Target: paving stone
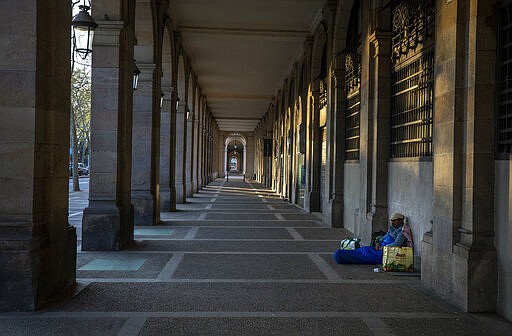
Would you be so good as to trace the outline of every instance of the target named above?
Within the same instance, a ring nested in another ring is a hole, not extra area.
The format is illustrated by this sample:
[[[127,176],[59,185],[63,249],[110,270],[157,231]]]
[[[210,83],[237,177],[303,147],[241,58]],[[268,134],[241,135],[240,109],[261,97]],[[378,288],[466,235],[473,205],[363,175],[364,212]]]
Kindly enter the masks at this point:
[[[175,232],[175,230],[171,229],[167,229],[159,228],[161,229],[145,228],[136,228],[134,229],[134,233],[135,235],[146,236],[155,236],[153,235],[160,236],[172,236]]]
[[[233,221],[211,220],[205,220],[203,221],[164,221],[164,225],[170,226],[174,228],[181,226],[231,226],[235,227],[237,226],[260,227],[320,227],[319,223],[315,221],[281,221],[277,220],[271,221],[260,221],[256,220],[242,221]]]
[[[282,200],[277,199],[261,198],[241,199],[233,198],[234,199],[229,198],[226,198],[222,197],[223,198],[217,198],[215,202],[217,204],[223,204],[227,203],[230,204],[250,204],[252,203],[259,204],[263,203],[268,204],[281,204]]]
[[[313,285],[309,283],[244,283],[93,283],[89,285],[67,303],[56,309],[60,311],[159,312],[228,311],[259,312],[263,311],[294,312],[345,312],[349,311],[360,312],[417,312],[448,313],[425,294],[407,285],[368,283],[318,283]]]
[[[199,229],[194,238],[197,239],[289,239],[293,239],[293,238],[286,229],[282,228],[199,228]]]
[[[272,208],[277,209],[291,209],[297,211],[301,211],[300,209],[293,205],[288,203],[279,203],[275,204],[271,204]]]
[[[336,318],[299,318],[295,319],[289,318],[152,318],[147,320],[139,336],[163,335],[162,336],[172,335],[179,336],[183,335],[208,336],[242,336],[240,335],[303,336],[319,335],[326,336],[341,336],[345,335],[358,336],[374,335],[360,319]]]
[[[320,228],[297,228],[296,231],[305,239],[321,239],[336,240],[340,240],[352,236],[350,232],[345,229],[339,228],[324,228],[318,227]]]
[[[95,318],[91,319],[87,318],[43,318],[37,317],[35,318],[0,319],[0,335],[11,336],[60,336],[64,335],[83,336],[96,336],[100,335],[105,336],[116,336],[121,329],[125,319],[103,318]]]
[[[382,272],[374,272],[373,269],[378,267],[381,265],[340,265],[335,262],[333,258],[332,253],[328,254],[321,254],[320,256],[336,273],[341,279],[352,280],[396,280],[390,273]],[[420,282],[419,278],[408,278],[403,280],[411,281]]]
[[[240,206],[236,204],[214,204],[211,209],[213,210],[222,209],[228,209],[233,211],[234,212],[243,212],[249,209],[269,210],[267,206],[264,204],[245,204],[241,206]]]
[[[148,240],[138,242],[137,248],[131,248],[131,250],[144,251],[172,251],[195,252],[201,252],[205,251],[214,252],[305,252],[332,253],[337,247],[339,243],[332,241],[300,241],[296,240],[286,241],[224,241],[220,245],[218,241],[201,241],[187,240],[159,241]]]
[[[172,257],[172,254],[139,254],[135,255],[131,254],[95,253],[77,253],[77,278],[143,278],[152,279],[156,278],[169,259]],[[98,270],[85,270],[80,268],[97,259],[104,260],[116,260],[128,262],[136,260],[143,259],[144,261],[140,268],[133,270]]]
[[[95,258],[84,265],[77,270],[82,271],[138,271],[147,259],[141,258],[121,258],[123,259],[115,258],[111,258],[105,259],[99,258]]]
[[[254,219],[255,214],[240,214],[218,213],[208,213],[205,219],[210,220],[249,220]],[[263,214],[258,214],[257,217],[260,220],[276,220],[276,216],[272,214],[268,214],[262,213]]]
[[[155,227],[136,227],[134,233],[137,240],[146,238],[155,239],[161,238],[166,239],[170,238],[175,239],[182,239],[185,237],[189,230],[188,228],[180,227],[167,227],[159,225]]]
[[[201,211],[211,204],[211,202],[207,202],[209,203],[193,203],[177,204],[176,207],[178,211]]]
[[[218,254],[214,255],[202,254],[186,254],[181,262],[174,275],[175,279],[320,279],[325,280],[326,278],[307,255],[236,255],[230,254],[226,255]]]
[[[178,212],[167,212],[161,213],[161,219],[164,220],[198,220],[201,214],[197,211],[180,211]]]
[[[305,213],[293,213],[289,214],[284,214],[282,215],[284,219],[289,220],[319,220],[319,218],[314,215],[309,214]]]
[[[427,318],[423,319],[398,319],[382,318],[383,322],[390,327],[393,332],[398,336],[406,336],[410,335],[421,336],[437,336],[441,335],[460,336],[492,336],[497,334],[490,329],[483,323],[466,316],[461,316],[460,318],[454,319],[431,319]]]

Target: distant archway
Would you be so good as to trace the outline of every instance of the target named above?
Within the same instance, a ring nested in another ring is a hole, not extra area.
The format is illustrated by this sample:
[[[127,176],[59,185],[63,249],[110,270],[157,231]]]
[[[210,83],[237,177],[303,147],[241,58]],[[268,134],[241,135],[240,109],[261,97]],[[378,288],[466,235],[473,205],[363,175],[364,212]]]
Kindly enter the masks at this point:
[[[231,133],[225,140],[224,163],[225,176],[232,169],[232,165],[233,159],[235,159],[236,165],[236,169],[240,172],[245,175],[246,169],[246,155],[247,141],[244,135],[237,133]]]

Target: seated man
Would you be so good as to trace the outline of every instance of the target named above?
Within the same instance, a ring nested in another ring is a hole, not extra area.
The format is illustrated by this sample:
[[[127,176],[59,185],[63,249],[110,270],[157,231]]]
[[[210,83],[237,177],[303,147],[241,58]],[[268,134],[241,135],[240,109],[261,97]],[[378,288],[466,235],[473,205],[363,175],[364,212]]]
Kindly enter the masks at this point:
[[[383,254],[382,249],[383,246],[402,246],[409,245],[412,240],[408,226],[404,231],[404,215],[395,212],[390,218],[391,224],[386,234],[375,247],[371,246],[364,246],[354,250],[342,250],[340,249],[333,253],[333,257],[338,264],[378,264],[382,263]],[[409,239],[405,237],[409,235]]]

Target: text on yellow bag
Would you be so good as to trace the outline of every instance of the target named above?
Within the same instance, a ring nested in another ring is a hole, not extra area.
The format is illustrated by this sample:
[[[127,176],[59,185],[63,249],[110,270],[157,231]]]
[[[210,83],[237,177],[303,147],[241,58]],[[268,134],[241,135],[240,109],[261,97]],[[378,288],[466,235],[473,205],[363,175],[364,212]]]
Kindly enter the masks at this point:
[[[413,249],[409,247],[394,247],[384,246],[383,251],[383,270],[387,272],[387,271],[398,272],[414,272],[413,259]]]

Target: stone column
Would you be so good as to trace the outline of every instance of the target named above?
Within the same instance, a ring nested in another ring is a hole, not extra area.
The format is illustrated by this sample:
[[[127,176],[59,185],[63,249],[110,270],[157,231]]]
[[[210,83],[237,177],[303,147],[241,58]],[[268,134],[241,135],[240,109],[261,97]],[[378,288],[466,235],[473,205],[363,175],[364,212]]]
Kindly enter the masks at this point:
[[[186,202],[185,176],[186,148],[186,122],[185,117],[187,105],[185,99],[181,99],[178,104],[178,107],[176,113],[175,144],[175,155],[176,159],[175,164],[175,181],[176,199],[176,203],[181,204]]]
[[[155,81],[161,72],[159,69],[155,69],[155,64],[149,64],[139,63],[137,65],[140,70],[138,90],[134,92],[133,125],[132,182],[132,203],[134,207],[134,225],[156,225],[159,221],[158,186],[156,173],[158,172],[155,158],[160,159],[154,155],[159,147],[160,138],[156,144],[155,141],[156,136],[155,132],[157,129],[159,134],[159,125],[160,117],[155,119],[154,114],[160,114],[160,87],[159,82]]]
[[[247,143],[245,147],[244,145],[243,152],[243,174],[245,175],[247,167]]]
[[[173,91],[172,87],[166,86],[168,87],[162,87],[162,91],[164,94],[164,98],[161,110],[160,133],[160,159],[159,180],[160,202],[160,211],[169,212],[174,210],[171,205],[173,199],[172,192],[174,192],[174,186],[170,184],[171,168],[172,167],[171,162],[171,139],[173,135],[171,132],[171,108]]]
[[[224,174],[226,177],[227,173],[228,162],[227,157],[227,145],[225,144],[223,145],[224,161],[223,159],[224,163]]]
[[[372,157],[371,162],[371,199],[369,211],[366,214],[367,224],[363,227],[362,237],[368,241],[371,237],[371,233],[381,230],[386,232],[388,225],[388,165],[390,154],[390,123],[391,97],[390,84],[392,83],[391,72],[392,67],[391,56],[391,46],[392,32],[377,31],[369,37],[370,48],[371,76],[369,109],[372,116],[371,121],[373,125],[371,128],[373,133],[370,137],[372,142],[371,149],[371,153]]]
[[[132,82],[134,33],[123,21],[110,21],[97,21],[98,25],[94,38],[94,50],[92,72],[91,133],[91,154],[92,170],[90,176],[89,207],[84,210],[82,232],[82,250],[119,250],[133,242],[133,208],[131,202],[131,162],[132,140],[132,105],[133,93]]]
[[[333,162],[332,191],[330,203],[331,209],[331,214],[330,223],[332,227],[343,227],[344,211],[344,176],[345,154],[345,98],[344,89],[345,71],[341,68],[344,64],[339,60],[344,60],[343,54],[336,61],[336,66],[340,70],[335,70],[332,75],[331,85],[333,86],[330,102],[330,121],[333,128],[333,132],[334,138],[332,142],[331,149],[332,156],[330,158]]]
[[[359,154],[360,180],[359,221],[355,226],[354,234],[369,243],[372,231],[367,219],[367,214],[371,212],[372,187],[373,151],[373,139],[374,133],[373,129],[374,125],[373,118],[373,103],[374,96],[372,91],[374,83],[373,81],[375,74],[375,62],[371,60],[373,47],[369,40],[369,36],[363,33],[361,37],[362,38],[361,63],[361,82],[360,93],[361,97],[360,114],[360,150]],[[364,17],[366,11],[363,11],[363,22],[367,22]]]
[[[319,108],[319,99],[320,95],[319,88],[319,81],[317,80],[313,85],[314,89],[310,98],[313,101],[308,101],[308,106],[309,114],[308,119],[307,142],[307,183],[307,189],[305,197],[305,209],[310,212],[317,212],[321,210],[320,205],[320,191],[321,177],[320,173],[321,167],[321,145],[319,122],[320,113]]]
[[[253,135],[249,135],[248,137],[247,135],[247,148],[245,151],[245,156],[246,166],[245,170],[247,179],[253,179],[255,172],[255,146],[256,148],[255,138]]]
[[[76,230],[68,224],[68,208],[70,109],[70,31],[71,13],[70,2],[38,2],[37,6],[33,1],[18,1],[15,6],[5,5],[0,13],[2,36],[0,55],[0,192],[1,198],[0,211],[0,311],[30,311],[38,308],[75,283],[76,253]]]
[[[204,158],[203,157],[203,150],[202,125],[202,121],[204,110],[204,105],[203,98],[201,98],[200,109],[199,107],[197,118],[197,139],[198,143],[197,145],[198,149],[197,150],[196,171],[197,187],[199,191],[203,187],[203,183],[201,169]]]
[[[192,118],[193,136],[193,149],[192,158],[193,156],[192,165],[192,188],[194,193],[199,190],[198,171],[197,169],[198,165],[199,145],[198,130],[199,132],[199,124],[197,116],[198,112],[198,107],[197,105],[191,117]]]
[[[196,189],[196,185],[194,175],[194,170],[195,156],[194,156],[196,148],[196,143],[195,134],[196,136],[194,125],[194,111],[189,111],[187,115],[187,123],[188,137],[187,144],[188,142],[187,159],[187,196],[192,197]]]
[[[193,159],[193,151],[194,145],[193,136],[194,134],[192,113],[188,107],[185,114],[186,130],[186,151],[185,155],[186,159],[185,165],[186,191],[186,196],[188,197],[193,195],[193,188],[192,179],[193,171],[192,173]]]
[[[207,132],[207,128],[206,124],[207,120],[207,110],[205,110],[205,112],[203,116],[203,130],[202,139],[203,145],[201,171],[201,177],[203,185],[204,186],[208,185],[208,180],[206,176],[206,167],[208,160],[207,155],[208,151]]]
[[[211,121],[209,117],[208,119],[208,129],[206,139],[207,146],[206,161],[206,165],[205,170],[207,183],[211,183],[211,162],[212,146],[211,125]]]
[[[434,99],[435,110],[433,135],[434,193],[433,220],[432,231],[425,233],[422,243],[422,282],[447,298],[465,311],[472,312],[494,312],[496,308],[497,284],[497,264],[494,243],[494,181],[494,142],[495,122],[494,109],[490,108],[495,99],[495,32],[490,20],[495,16],[492,2],[455,0],[436,9],[435,77],[436,81]]]

